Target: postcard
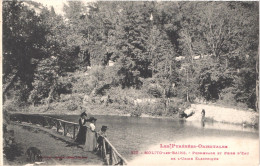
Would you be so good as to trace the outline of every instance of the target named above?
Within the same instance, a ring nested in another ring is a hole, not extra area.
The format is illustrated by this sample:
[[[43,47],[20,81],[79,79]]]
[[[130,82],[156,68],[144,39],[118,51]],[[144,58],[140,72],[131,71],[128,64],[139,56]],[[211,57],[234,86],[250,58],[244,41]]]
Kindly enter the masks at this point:
[[[6,165],[141,165],[173,165],[182,166],[186,165],[215,166],[255,166],[259,165],[259,17],[259,1],[112,1],[20,0],[2,0],[2,7],[2,69],[2,141],[1,164]]]

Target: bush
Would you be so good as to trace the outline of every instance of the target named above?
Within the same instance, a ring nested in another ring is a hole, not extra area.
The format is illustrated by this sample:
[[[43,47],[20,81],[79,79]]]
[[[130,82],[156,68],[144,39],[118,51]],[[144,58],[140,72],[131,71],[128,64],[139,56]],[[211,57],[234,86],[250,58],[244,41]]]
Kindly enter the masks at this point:
[[[22,155],[23,151],[21,144],[16,143],[14,139],[14,131],[12,130],[7,131],[7,129],[3,134],[3,144],[4,148],[3,149],[3,153],[4,153],[7,160],[12,161],[17,157]]]
[[[180,107],[171,105],[168,107],[167,116],[173,116],[178,113],[179,109],[179,108]]]
[[[67,108],[69,111],[73,111],[77,110],[78,107],[75,103],[71,102],[69,104],[68,102]]]
[[[148,92],[147,93],[152,95],[153,96],[157,98],[162,96],[161,91],[157,88],[153,87],[149,87],[151,88],[148,88]]]
[[[232,93],[234,92],[234,88],[230,87],[232,88],[227,88],[223,90],[222,91],[220,95],[221,96],[220,101],[219,99],[216,103],[221,105],[235,107],[241,108],[248,109],[248,107],[247,103],[238,102],[236,99],[236,94]]]
[[[134,100],[140,98],[150,98],[148,94],[141,90],[139,90],[132,88],[127,88],[123,89],[119,87],[113,87],[106,93],[108,93],[111,99],[114,103],[123,104],[127,104],[131,105],[134,104]]]
[[[221,96],[219,101],[217,102],[225,105],[229,104],[227,105],[231,105],[235,106],[236,105],[235,94],[232,93],[232,89],[228,88],[226,89],[225,89],[220,93],[220,97]]]
[[[164,105],[161,103],[155,103],[153,104],[142,104],[141,107],[144,113],[154,116],[162,116],[164,112]]]
[[[3,110],[7,111],[8,112],[15,112],[20,111],[27,106],[27,104],[18,100],[14,99],[10,99],[12,100],[7,100],[3,106]]]
[[[131,112],[130,114],[131,116],[140,117],[142,114],[142,108],[138,107],[134,107]]]
[[[71,100],[71,95],[67,95],[61,94],[60,97],[60,101],[63,102]]]
[[[56,88],[56,92],[60,95],[61,94],[68,94],[72,93],[72,85],[70,81],[69,83],[67,79],[65,82],[63,78],[63,80],[61,79],[59,80],[62,82],[59,82]]]
[[[246,109],[248,109],[248,105],[246,103],[239,102],[235,105],[239,108]]]
[[[13,104],[9,104],[5,106],[4,106],[3,110],[4,110],[8,112],[17,112],[18,110],[17,106]]]
[[[3,152],[8,160],[12,161],[17,157],[21,156],[22,154],[22,148],[20,144],[14,143],[10,145],[3,148]]]

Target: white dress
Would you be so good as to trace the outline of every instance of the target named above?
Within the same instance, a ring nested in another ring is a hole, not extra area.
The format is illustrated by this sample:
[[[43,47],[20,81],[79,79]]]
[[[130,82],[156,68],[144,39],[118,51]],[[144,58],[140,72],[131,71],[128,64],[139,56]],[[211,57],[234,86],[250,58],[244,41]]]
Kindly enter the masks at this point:
[[[84,147],[85,151],[94,151],[96,149],[97,145],[97,141],[95,129],[95,125],[92,123],[90,123],[89,126],[89,128],[87,128],[86,139],[85,145]]]

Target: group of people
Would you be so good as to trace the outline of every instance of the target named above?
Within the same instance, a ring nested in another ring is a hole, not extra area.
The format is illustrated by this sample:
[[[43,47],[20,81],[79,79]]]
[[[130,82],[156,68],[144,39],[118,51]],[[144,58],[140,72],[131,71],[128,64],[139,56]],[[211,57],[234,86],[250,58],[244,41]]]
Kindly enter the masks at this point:
[[[84,150],[87,151],[96,151],[101,148],[103,141],[103,137],[106,137],[106,134],[107,126],[102,126],[101,131],[97,132],[96,133],[96,128],[95,123],[97,119],[93,117],[88,118],[88,116],[84,111],[80,116],[79,123],[80,127],[75,142],[79,144],[84,145]]]

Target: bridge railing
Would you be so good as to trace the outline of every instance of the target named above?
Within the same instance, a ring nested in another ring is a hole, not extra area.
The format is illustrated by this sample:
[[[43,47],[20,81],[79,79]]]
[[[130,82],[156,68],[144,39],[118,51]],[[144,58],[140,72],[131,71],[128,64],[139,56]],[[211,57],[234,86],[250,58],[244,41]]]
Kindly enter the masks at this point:
[[[100,135],[98,133],[98,136],[101,136],[103,138],[102,141],[102,145],[100,151],[101,149],[101,155],[107,165],[127,165],[128,163],[126,159],[122,156],[121,155],[111,143],[108,139],[107,137],[104,137]]]
[[[38,125],[47,128],[56,130],[56,132],[68,137],[75,139],[79,129],[79,124],[61,119],[56,118],[49,116],[38,115],[28,114],[13,114],[10,116],[10,120],[20,122],[25,122]],[[101,147],[100,152],[101,157],[102,157],[107,165],[127,165],[128,163],[126,159],[120,154],[108,139],[108,138],[103,136],[98,133],[97,134],[98,138],[100,136],[103,138]]]

